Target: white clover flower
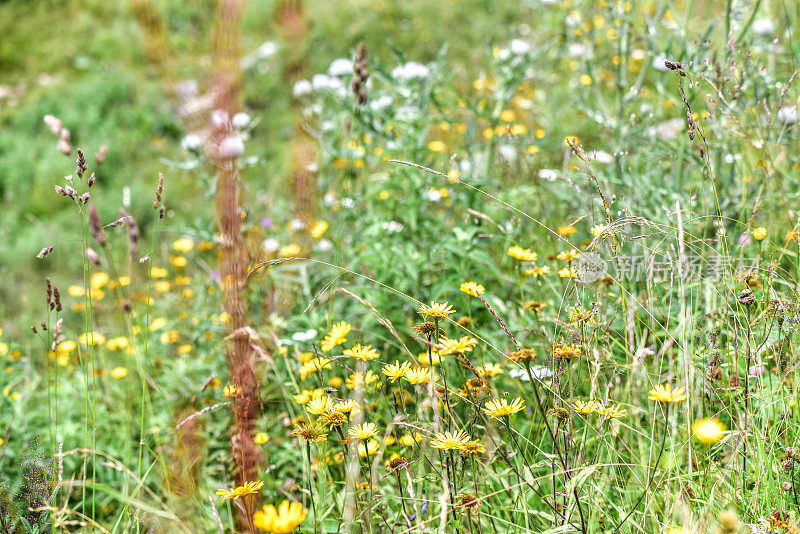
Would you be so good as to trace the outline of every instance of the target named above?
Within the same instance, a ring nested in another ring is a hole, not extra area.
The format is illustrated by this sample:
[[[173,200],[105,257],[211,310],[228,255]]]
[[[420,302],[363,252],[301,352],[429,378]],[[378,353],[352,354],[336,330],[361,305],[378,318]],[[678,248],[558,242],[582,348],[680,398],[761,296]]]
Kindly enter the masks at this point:
[[[304,79],[296,81],[294,85],[292,90],[294,98],[300,98],[309,94],[314,90],[312,84],[309,80]]]
[[[579,58],[584,56],[586,52],[586,48],[583,44],[577,43],[571,43],[568,49],[568,55],[575,58]]]
[[[510,51],[515,55],[524,55],[529,53],[532,48],[530,44],[526,41],[519,39],[513,39],[510,43]]]
[[[755,34],[763,36],[769,36],[775,33],[775,27],[774,23],[770,20],[765,18],[760,18],[753,21],[752,25],[752,29]]]
[[[425,78],[429,76],[429,70],[427,66],[417,62],[411,62],[395,67],[391,72],[391,76],[397,80],[406,81],[413,80],[411,79]]]
[[[543,180],[554,181],[558,179],[559,175],[558,171],[553,169],[541,169],[538,173],[538,177]]]
[[[328,74],[331,76],[336,77],[340,76],[351,75],[354,73],[353,66],[353,61],[349,59],[345,58],[338,58],[333,61],[330,65],[328,69]]]
[[[325,252],[331,250],[333,246],[332,242],[330,240],[326,239],[321,239],[317,244],[317,248],[321,251]]]
[[[654,57],[651,64],[654,69],[661,72],[665,72],[669,70],[666,66],[666,62],[667,58],[663,55],[659,55]]]
[[[261,247],[266,253],[273,253],[280,249],[280,244],[277,239],[273,238],[267,238],[262,242]]]
[[[190,133],[185,136],[181,141],[181,145],[184,149],[189,150],[194,150],[200,148],[202,145],[202,139],[199,135]]]
[[[346,198],[343,198],[341,203],[342,207],[346,209],[350,209],[354,207],[355,205],[355,200],[349,197],[344,197]]]
[[[613,156],[607,152],[600,150],[590,152],[590,156],[596,161],[600,163],[607,164],[611,163],[613,160]]]
[[[335,90],[343,85],[341,81],[337,78],[323,74],[316,74],[312,77],[311,82],[313,89],[318,91],[322,91]]]
[[[777,118],[781,123],[787,124],[796,123],[800,117],[796,106],[787,106],[779,109],[777,113]]]
[[[256,55],[261,58],[267,58],[273,56],[277,52],[278,48],[277,44],[273,41],[267,41],[260,45],[256,52]]]
[[[437,189],[434,189],[436,188],[428,190],[425,194],[425,196],[428,200],[432,202],[436,202],[440,201],[442,197],[441,192]]]
[[[386,232],[391,233],[398,233],[404,231],[404,225],[396,221],[388,221],[383,223],[382,222],[382,227]]]
[[[248,126],[251,121],[251,117],[247,113],[243,112],[239,112],[234,115],[232,119],[232,123],[234,127],[242,129]]]
[[[374,111],[380,111],[389,107],[393,104],[393,99],[387,95],[383,95],[369,102],[370,108]]]

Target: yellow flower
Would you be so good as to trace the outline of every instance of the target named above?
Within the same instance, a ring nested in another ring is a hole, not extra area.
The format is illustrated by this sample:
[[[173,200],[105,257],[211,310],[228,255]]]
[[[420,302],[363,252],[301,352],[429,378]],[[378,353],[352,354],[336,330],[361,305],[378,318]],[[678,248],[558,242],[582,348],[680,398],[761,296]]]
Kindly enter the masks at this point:
[[[618,418],[623,417],[628,415],[628,410],[622,408],[619,404],[615,404],[607,407],[597,409],[596,412],[608,418]]]
[[[327,434],[323,432],[323,428],[316,426],[311,426],[307,424],[303,424],[293,429],[292,434],[293,436],[301,438],[309,442],[319,442],[327,440]]]
[[[476,297],[480,294],[484,294],[485,290],[484,286],[471,281],[460,284],[460,291],[461,291],[471,296]]]
[[[509,248],[507,252],[508,255],[518,260],[523,261],[536,261],[538,256],[529,249],[523,249],[519,246],[516,245]]]
[[[351,399],[347,399],[349,400],[344,400],[337,403],[333,406],[333,410],[344,413],[350,413],[355,406],[355,401]]]
[[[291,257],[300,255],[302,248],[297,244],[292,244],[281,247],[278,252],[278,255],[282,257]]]
[[[503,121],[508,122],[514,122],[516,119],[516,115],[514,111],[509,109],[505,110],[503,110],[500,115],[500,119]]]
[[[753,238],[758,241],[764,240],[767,234],[767,229],[764,227],[758,227],[753,230],[752,233]]]
[[[165,345],[177,342],[179,338],[179,332],[175,330],[171,330],[162,333],[160,337],[160,344]]]
[[[421,441],[422,437],[418,432],[416,438],[410,434],[406,433],[397,440],[399,444],[405,447],[413,447],[415,443]]]
[[[562,251],[557,255],[557,259],[569,262],[575,260],[579,256],[579,252],[575,250],[570,250],[568,251]]]
[[[330,331],[323,340],[321,346],[323,351],[326,352],[330,351],[335,346],[345,343],[347,334],[351,331],[351,325],[344,321],[341,321],[333,326]]]
[[[400,363],[397,359],[394,364],[390,364],[384,365],[382,370],[382,374],[386,376],[393,382],[400,378],[402,378],[411,367],[411,364],[407,362]]]
[[[168,274],[166,269],[162,267],[152,267],[150,270],[150,277],[154,279],[158,279],[165,278]]]
[[[127,369],[123,367],[115,367],[111,372],[111,376],[115,379],[120,379],[125,377],[128,373]]]
[[[66,340],[59,343],[56,348],[57,352],[64,353],[69,353],[77,348],[77,343],[72,340]]]
[[[459,449],[471,439],[469,437],[462,429],[456,433],[451,432],[437,433],[430,442],[431,447],[443,450],[452,450]]]
[[[564,343],[557,343],[553,348],[551,352],[553,358],[558,359],[569,359],[583,355],[582,354],[582,349],[578,346],[568,345]]]
[[[193,347],[189,344],[183,344],[179,346],[177,350],[178,354],[184,355],[187,354],[191,353]]]
[[[437,141],[433,141],[428,144],[428,149],[434,152],[441,152],[447,149],[447,146],[441,141],[435,140]]]
[[[357,360],[365,361],[370,360],[377,359],[380,355],[377,350],[373,349],[370,345],[363,346],[360,344],[356,344],[353,348],[344,350],[343,352],[344,356],[351,357]]]
[[[109,275],[104,272],[98,272],[91,275],[90,281],[90,287],[93,289],[101,289],[107,285],[110,279]]]
[[[85,292],[84,287],[76,285],[72,285],[68,287],[68,294],[73,297],[80,297],[84,296]]]
[[[237,499],[250,494],[257,494],[263,485],[263,481],[254,481],[252,482],[247,482],[243,485],[235,488],[231,490],[221,489],[216,492],[223,502],[229,499]]]
[[[149,329],[150,331],[154,331],[158,330],[162,328],[167,324],[167,320],[164,318],[157,318],[150,324]]]
[[[327,231],[329,227],[329,223],[323,220],[319,220],[311,229],[310,232],[311,236],[315,239],[319,239]]]
[[[376,439],[370,439],[366,442],[360,441],[358,445],[359,456],[364,457],[370,456],[374,456],[380,448],[380,442]]]
[[[348,430],[348,435],[355,439],[362,440],[368,439],[378,433],[378,427],[373,423],[365,423],[361,425],[356,425],[352,427]]]
[[[440,356],[437,350],[432,350],[430,354],[427,352],[420,353],[417,357],[417,361],[421,364],[427,366],[434,365],[438,365],[440,362]]]
[[[368,386],[379,380],[378,375],[369,370],[363,375],[360,373],[355,373],[350,375],[346,380],[345,384],[347,388],[351,390],[363,386]]]
[[[254,443],[259,445],[267,443],[270,439],[270,437],[267,433],[261,432],[259,432],[254,435]]]
[[[487,364],[487,365],[476,368],[477,373],[481,376],[493,377],[500,374],[504,372],[500,365],[496,364]]]
[[[573,408],[575,412],[585,415],[589,415],[598,411],[602,409],[602,405],[598,401],[594,400],[591,400],[587,402],[579,401],[574,401]]]
[[[673,390],[671,384],[663,384],[661,385],[656,385],[653,389],[649,391],[649,400],[652,400],[660,402],[677,403],[682,402],[690,397],[683,387],[678,387]]]
[[[724,436],[726,429],[725,425],[715,417],[712,417],[696,421],[693,426],[693,435],[700,441],[705,444],[712,444],[718,441]]]
[[[545,274],[549,273],[549,266],[543,266],[541,267],[532,267],[534,268],[524,270],[523,273],[525,276],[529,276],[538,277]]]
[[[291,502],[284,500],[276,509],[274,505],[265,505],[262,510],[255,512],[253,519],[253,524],[260,530],[274,534],[290,534],[306,517],[307,513],[299,502]]]
[[[110,350],[118,350],[123,349],[129,346],[129,341],[127,337],[118,337],[110,339],[106,342],[106,347]]]
[[[482,453],[486,452],[485,447],[478,441],[470,441],[463,444],[460,449],[462,456],[482,454]]]
[[[224,395],[228,398],[232,398],[239,394],[241,390],[240,389],[240,388],[235,385],[228,383],[223,390]]]
[[[436,380],[436,376],[429,368],[413,367],[406,372],[403,377],[405,380],[414,385],[429,383],[431,379]]]
[[[524,401],[518,397],[510,403],[504,399],[497,399],[486,402],[483,412],[492,418],[511,415],[523,410],[525,407]]]
[[[455,312],[453,306],[445,302],[443,303],[437,303],[432,301],[430,305],[421,304],[418,309],[418,313],[426,317],[431,317],[440,319],[442,318],[446,318],[451,314]]]
[[[332,406],[332,400],[328,397],[318,397],[313,399],[306,404],[306,411],[314,415],[320,415],[330,410]]]
[[[455,340],[442,336],[439,340],[439,344],[437,348],[440,356],[444,356],[454,354],[461,354],[472,351],[477,344],[477,340],[469,336],[463,336],[457,340]]]
[[[79,343],[86,345],[101,345],[105,343],[105,337],[101,334],[97,332],[89,332],[80,335],[78,339]]]
[[[175,267],[181,269],[179,268],[184,268],[187,264],[188,263],[187,259],[183,256],[172,256],[170,259],[171,264]]]
[[[573,226],[569,225],[571,226],[565,226],[559,227],[557,233],[562,237],[568,237],[576,233],[577,232],[577,228]]]
[[[300,376],[301,380],[305,380],[308,375],[323,369],[331,369],[332,367],[329,358],[315,358],[306,363],[302,365],[299,371]]]
[[[190,251],[194,248],[194,244],[192,240],[188,238],[182,238],[177,240],[172,243],[172,248],[177,251],[184,253]]]
[[[577,271],[570,267],[566,267],[558,271],[558,275],[563,278],[577,278]]]

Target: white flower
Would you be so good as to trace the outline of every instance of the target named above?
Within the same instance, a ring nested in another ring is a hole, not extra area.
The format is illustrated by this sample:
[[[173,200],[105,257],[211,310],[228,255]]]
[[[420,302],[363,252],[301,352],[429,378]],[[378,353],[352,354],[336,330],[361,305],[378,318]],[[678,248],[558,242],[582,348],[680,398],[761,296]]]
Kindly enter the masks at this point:
[[[335,77],[349,75],[353,75],[353,64],[352,60],[345,58],[338,58],[333,61],[330,65],[328,69],[328,74]]]
[[[777,119],[781,122],[785,124],[795,123],[798,122],[799,115],[796,106],[787,106],[779,109],[777,115]]]
[[[511,145],[507,144],[502,144],[497,147],[498,153],[501,159],[502,159],[509,163],[513,163],[517,158],[517,151],[515,147]]]
[[[343,197],[341,204],[345,209],[349,209],[355,207],[355,200],[349,197],[345,197],[344,199]]]
[[[429,190],[428,190],[425,195],[427,199],[428,200],[432,202],[436,202],[440,201],[442,197],[441,192],[437,189],[433,188]]]
[[[526,41],[519,39],[513,39],[510,44],[510,52],[516,55],[521,55],[528,54],[531,50],[531,45]]]
[[[278,49],[277,44],[273,41],[267,41],[260,45],[256,52],[256,55],[261,58],[266,58],[271,56],[275,54]]]
[[[654,69],[661,72],[665,72],[669,70],[666,66],[666,57],[663,55],[659,55],[654,57],[651,64]]]
[[[585,45],[578,43],[571,43],[568,49],[568,53],[571,57],[578,58],[583,57],[586,51]]]
[[[302,230],[305,226],[305,222],[299,218],[295,218],[290,221],[290,227],[291,231],[296,232]]]
[[[507,60],[511,55],[511,51],[507,48],[502,48],[504,49],[500,49],[497,53],[497,58],[501,60]]]
[[[553,376],[553,372],[547,367],[538,366],[530,368],[531,374],[534,378],[540,380],[551,377]],[[508,375],[521,381],[530,381],[530,377],[525,369],[521,368],[514,368],[509,371]]]
[[[553,5],[558,1],[556,0],[540,0],[541,3],[545,5]]]
[[[327,192],[323,197],[323,201],[326,206],[330,206],[336,203],[336,197],[335,193],[331,192]]]
[[[297,81],[293,86],[293,96],[296,98],[300,98],[311,93],[313,90],[312,84],[309,80],[303,79]]]
[[[190,80],[183,80],[179,82],[175,85],[175,91],[177,95],[186,100],[196,97],[199,93],[199,85],[197,81],[189,79]]]
[[[325,74],[316,74],[312,77],[311,82],[313,89],[319,91],[334,90],[342,86],[342,82],[337,78],[332,77]]]
[[[537,176],[541,179],[551,181],[555,181],[559,175],[558,171],[551,169],[540,169]]]
[[[327,239],[321,239],[317,244],[317,248],[323,252],[331,250],[331,249],[333,245],[331,241]]]
[[[218,155],[223,158],[232,159],[241,156],[244,152],[245,148],[244,143],[239,136],[228,136],[220,142],[218,149]]]
[[[181,140],[181,145],[184,149],[188,150],[192,150],[200,148],[202,144],[202,139],[199,135],[195,134],[188,134]]]
[[[313,339],[317,336],[317,330],[312,328],[302,332],[298,332],[292,335],[292,341],[303,342],[309,341]]]
[[[369,102],[369,107],[374,111],[380,111],[389,107],[393,104],[393,99],[387,95],[383,95]]]
[[[422,64],[417,62],[411,62],[395,67],[391,72],[391,76],[396,79],[405,81],[420,78],[426,78],[429,74],[429,68]]]
[[[272,253],[277,251],[280,247],[278,240],[274,238],[267,238],[262,242],[261,247],[266,253]]]
[[[235,114],[232,120],[233,126],[237,128],[243,128],[247,127],[251,120],[250,116],[244,112],[240,112]]]
[[[613,156],[605,151],[597,150],[599,151],[594,151],[590,153],[594,160],[600,163],[607,164],[611,163],[613,160]]]
[[[752,25],[752,29],[754,33],[758,35],[765,36],[771,35],[775,32],[775,28],[774,24],[771,20],[764,18],[760,18],[753,21]]]
[[[398,233],[404,231],[404,225],[396,221],[388,221],[383,223],[382,222],[382,227],[386,232],[393,233]]]
[[[212,127],[216,130],[222,129],[226,127],[229,120],[229,116],[227,112],[223,110],[213,110],[210,116],[210,120]]]

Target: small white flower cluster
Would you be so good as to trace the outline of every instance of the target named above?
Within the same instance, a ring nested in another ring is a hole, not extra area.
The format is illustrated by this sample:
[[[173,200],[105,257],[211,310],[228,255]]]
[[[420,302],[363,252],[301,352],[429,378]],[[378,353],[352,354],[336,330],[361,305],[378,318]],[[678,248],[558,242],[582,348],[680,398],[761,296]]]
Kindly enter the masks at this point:
[[[428,77],[430,73],[428,67],[418,62],[409,62],[395,67],[391,72],[391,76],[395,79],[401,81],[409,81],[417,79],[423,79]]]
[[[400,233],[405,229],[403,224],[396,221],[387,221],[382,223],[382,229],[389,233]]]

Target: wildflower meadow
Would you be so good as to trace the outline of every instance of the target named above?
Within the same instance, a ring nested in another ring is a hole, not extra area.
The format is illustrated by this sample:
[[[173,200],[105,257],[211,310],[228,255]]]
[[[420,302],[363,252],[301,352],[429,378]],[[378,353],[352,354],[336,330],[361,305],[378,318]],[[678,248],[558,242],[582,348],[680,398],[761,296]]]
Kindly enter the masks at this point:
[[[0,0],[0,533],[496,534],[517,533],[800,533],[800,112],[800,3],[783,0]]]

